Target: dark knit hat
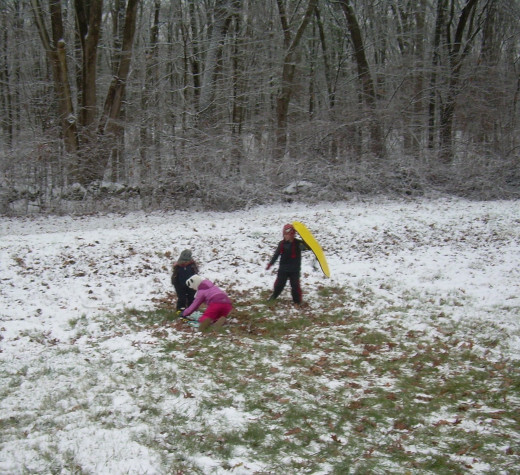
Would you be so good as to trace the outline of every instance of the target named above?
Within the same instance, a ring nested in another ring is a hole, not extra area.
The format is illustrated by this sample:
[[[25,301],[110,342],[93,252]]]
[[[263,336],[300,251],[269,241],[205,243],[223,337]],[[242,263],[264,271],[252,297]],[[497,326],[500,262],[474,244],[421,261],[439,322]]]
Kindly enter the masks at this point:
[[[192,254],[191,250],[187,249],[182,251],[180,256],[178,260],[179,263],[184,263],[192,261]]]

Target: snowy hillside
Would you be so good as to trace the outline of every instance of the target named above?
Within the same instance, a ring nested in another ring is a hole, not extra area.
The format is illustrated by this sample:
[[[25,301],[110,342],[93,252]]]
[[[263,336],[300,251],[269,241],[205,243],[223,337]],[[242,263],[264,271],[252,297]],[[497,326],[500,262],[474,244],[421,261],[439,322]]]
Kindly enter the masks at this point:
[[[214,413],[198,411],[209,384],[203,374],[208,374],[216,390],[219,384],[208,358],[207,373],[196,365],[191,376],[180,367],[202,338],[205,350],[245,344],[253,337],[268,344],[271,335],[254,333],[253,309],[264,312],[262,303],[274,283],[275,272],[265,270],[285,223],[297,220],[306,224],[324,248],[331,271],[331,280],[324,277],[309,254],[305,254],[302,276],[306,318],[313,319],[341,314],[359,318],[365,328],[382,332],[391,327],[438,338],[444,326],[469,325],[476,331],[467,347],[495,363],[509,361],[517,371],[520,360],[520,208],[517,201],[475,202],[451,198],[409,201],[372,199],[311,206],[300,204],[264,207],[232,213],[162,213],[71,217],[0,218],[0,387],[0,473],[172,473],[190,468],[205,473],[282,473],[249,446],[225,456],[195,448],[191,454],[175,459],[175,441],[164,442],[168,432],[149,415],[142,417],[144,392],[155,401],[153,413],[162,420],[175,409],[185,414],[187,427],[220,426],[243,434],[248,423],[256,418],[255,412],[246,410],[240,397]],[[225,333],[208,341],[193,330],[157,320],[147,327],[126,327],[142,313],[164,309],[173,296],[170,280],[171,266],[185,247],[191,249],[203,275],[230,292],[238,310]],[[148,357],[167,371],[157,380],[130,378],[130,373]],[[279,318],[299,318],[287,288],[271,311]],[[176,345],[175,357],[163,361],[158,348],[168,342]],[[512,467],[518,469],[518,433],[511,436]],[[339,468],[329,459],[312,473],[331,473]],[[483,474],[490,466],[473,460],[472,471]],[[387,469],[397,469],[399,463],[386,457]],[[290,338],[277,350],[292,352]],[[332,388],[332,381],[322,376],[322,385]],[[508,403],[520,409],[518,395]],[[233,328],[249,328],[249,333],[234,333]],[[353,297],[340,300],[339,289]],[[281,378],[288,369],[282,366],[276,370]],[[346,441],[348,429],[335,439]],[[496,342],[485,349],[482,344],[490,339]],[[233,388],[223,387],[219,390],[232,394]],[[168,372],[175,381],[164,380]]]

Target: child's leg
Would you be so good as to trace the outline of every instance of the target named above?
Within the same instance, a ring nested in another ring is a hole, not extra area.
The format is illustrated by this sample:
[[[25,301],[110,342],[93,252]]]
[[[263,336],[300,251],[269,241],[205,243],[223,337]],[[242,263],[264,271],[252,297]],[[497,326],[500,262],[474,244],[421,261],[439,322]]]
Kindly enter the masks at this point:
[[[213,331],[217,331],[218,332],[227,322],[227,318],[225,317],[220,317],[211,327]]]
[[[290,275],[290,279],[291,291],[293,302],[297,304],[301,304],[302,298],[302,293],[300,285],[300,278],[299,273],[294,273]]]
[[[186,308],[187,308],[186,303],[186,297],[184,292],[180,292],[178,293],[177,308],[178,310],[182,310]]]
[[[209,318],[199,323],[199,331],[203,332],[207,330],[210,326],[212,324],[212,320]]]
[[[202,332],[222,317],[227,317],[232,309],[232,305],[227,303],[213,303],[209,304],[202,316],[199,319],[199,328]]]
[[[184,297],[182,289],[180,286],[174,283],[175,293],[176,291],[177,297],[176,310],[180,310],[183,308],[185,308],[183,304],[184,304]]]
[[[273,300],[277,298],[281,293],[285,287],[285,286],[287,282],[288,276],[287,272],[279,271],[275,282],[273,292],[269,300]]]

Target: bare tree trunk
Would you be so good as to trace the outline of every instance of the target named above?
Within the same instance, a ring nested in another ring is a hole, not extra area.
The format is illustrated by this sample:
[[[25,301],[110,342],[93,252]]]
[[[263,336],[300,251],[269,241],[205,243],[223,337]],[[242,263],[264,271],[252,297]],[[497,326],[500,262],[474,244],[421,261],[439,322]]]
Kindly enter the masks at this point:
[[[160,174],[160,129],[157,118],[159,106],[159,101],[157,96],[158,76],[158,49],[159,27],[160,0],[155,0],[154,5],[154,15],[153,24],[151,28],[149,44],[146,49],[145,72],[145,81],[146,87],[142,88],[141,97],[141,102],[143,114],[141,119],[140,130],[139,171],[142,182],[146,182],[155,173]],[[157,150],[153,149],[152,135],[153,136]]]
[[[189,9],[190,25],[192,48],[192,52],[190,64],[191,64],[193,82],[195,107],[198,112],[200,109],[201,75],[200,66],[200,56],[198,34],[196,23],[195,9],[194,2],[188,2]],[[187,51],[187,43],[189,42],[188,35],[186,35],[186,53]],[[186,57],[190,57],[187,54]]]
[[[232,78],[233,82],[233,96],[232,119],[232,133],[235,135],[240,135],[242,131],[242,126],[245,116],[245,107],[246,99],[245,94],[247,79],[245,72],[242,65],[243,61],[241,57],[244,53],[242,50],[243,46],[243,42],[237,34],[234,42],[233,49],[232,62],[233,74]],[[240,18],[237,18],[237,30],[240,30],[239,25]]]
[[[415,14],[416,24],[416,31],[414,37],[415,50],[414,55],[414,62],[416,70],[414,73],[413,84],[414,89],[413,104],[412,132],[411,147],[414,154],[419,155],[424,143],[424,130],[425,126],[423,113],[425,104],[424,97],[424,53],[425,35],[424,26],[425,24],[426,0],[420,0],[417,6],[417,10]]]
[[[324,73],[327,87],[327,91],[328,103],[331,114],[335,104],[335,94],[334,90],[332,86],[332,79],[331,68],[329,63],[328,52],[326,37],[320,11],[318,5],[315,10],[315,14],[318,27],[320,42],[322,50],[323,57]]]
[[[217,66],[218,51],[229,27],[229,23],[230,19],[228,1],[226,0],[216,0],[215,8],[214,23],[213,22],[210,42],[204,63],[204,69],[202,77],[201,91],[199,109],[199,118],[205,117],[209,117],[209,110],[212,104],[214,98],[215,86],[215,74]]]
[[[79,108],[80,141],[81,145],[80,152],[80,164],[78,181],[87,186],[96,175],[98,155],[94,125],[97,114],[97,89],[96,85],[97,75],[97,52],[100,35],[101,21],[103,5],[103,0],[94,0],[90,2],[84,2],[80,0],[75,0],[76,21],[82,52],[82,60],[80,74],[80,88],[78,95],[80,101]]]
[[[425,39],[424,34],[426,0],[420,0],[415,3],[395,5],[391,7],[398,20],[397,24],[398,32],[397,41],[403,60],[403,64],[410,69],[409,79],[405,74],[404,78],[406,87],[409,92],[408,99],[410,106],[406,108],[403,120],[404,126],[403,134],[404,138],[404,150],[416,156],[420,153],[422,142],[421,138],[424,131],[423,115],[424,111],[424,60],[423,56]]]
[[[103,4],[103,0],[93,0],[87,3],[80,0],[75,0],[75,9],[79,34],[82,50],[81,89],[80,96],[81,100],[79,112],[79,121],[81,126],[87,129],[87,134],[90,135],[88,130],[95,121],[97,114],[97,108],[96,104],[97,94],[96,82],[97,76],[97,52],[100,35],[101,23]]]
[[[317,0],[309,0],[304,16],[298,28],[296,33],[293,38],[290,28],[284,4],[282,0],[277,0],[278,8],[284,36],[285,55],[283,62],[282,74],[280,90],[276,102],[277,124],[275,158],[282,159],[286,151],[287,141],[287,121],[289,106],[294,86],[294,76],[296,68],[296,50],[307,26],[317,5]]]
[[[119,122],[125,91],[126,83],[130,69],[133,43],[134,39],[137,13],[137,7],[140,0],[129,0],[127,6],[126,12],[122,46],[117,74],[113,79],[108,91],[98,129],[100,136],[104,136],[106,140],[110,141],[116,136],[120,135],[124,130]],[[107,163],[110,157],[106,156],[99,158],[99,162],[91,179],[101,179]]]
[[[376,93],[365,51],[364,43],[358,21],[350,0],[341,0],[341,5],[346,18],[350,34],[354,49],[354,54],[357,66],[359,80],[361,84],[361,88],[363,95],[363,99],[369,110],[369,117],[371,141],[371,151],[378,157],[383,157],[385,153],[384,141],[380,123],[376,115],[376,106],[377,102]]]
[[[40,0],[30,0],[39,34],[52,68],[55,89],[58,100],[58,107],[59,117],[65,145],[65,149],[68,154],[75,156],[79,146],[77,134],[77,126],[71,98],[72,94],[68,77],[68,72],[65,49],[65,43],[63,40],[63,25],[61,7],[61,0],[56,0],[50,1],[51,18],[52,40],[49,35],[44,22]]]
[[[125,151],[124,147],[125,143],[124,131],[124,127],[120,126],[120,132],[116,136],[114,141],[108,145],[110,151],[106,151],[109,155],[109,162],[110,180],[115,182],[120,181],[127,181],[129,171],[125,157]],[[126,0],[115,0],[112,7],[112,43],[113,51],[117,52],[121,51],[123,38],[126,6]],[[112,75],[116,77],[119,64],[119,59],[116,52],[111,62]],[[125,122],[124,110],[120,119],[121,124]]]
[[[440,60],[440,42],[443,24],[444,24],[444,4],[445,0],[437,0],[436,18],[433,43],[432,68],[429,87],[428,122],[428,148],[433,150],[435,145],[435,133],[437,93],[436,91],[437,85],[437,71]]]
[[[449,75],[447,97],[441,109],[440,118],[440,159],[442,163],[450,163],[453,159],[454,155],[453,146],[453,124],[457,98],[459,92],[460,80],[460,74],[464,58],[469,52],[471,48],[471,43],[474,38],[476,25],[469,19],[474,13],[478,0],[468,0],[460,15],[453,41],[451,43],[449,33],[447,44],[450,70]],[[465,45],[463,45],[463,37],[467,27],[467,40]]]
[[[498,38],[501,33],[500,25],[497,24],[497,1],[490,2],[486,16],[482,32],[481,54],[479,63],[478,80],[483,96],[482,101],[484,105],[477,119],[478,125],[476,140],[485,146],[490,145],[496,138],[494,134],[497,122],[496,111],[499,110],[501,102],[500,94],[497,94],[496,85],[497,76],[496,67],[500,57],[500,41]]]
[[[1,18],[0,26],[2,30],[2,45],[0,69],[0,110],[5,119],[1,121],[3,130],[6,137],[6,147],[10,150],[13,145],[13,114],[12,95],[10,89],[10,74],[9,65],[7,60],[9,43],[8,38],[8,31],[6,27],[7,12],[3,10],[0,12]]]

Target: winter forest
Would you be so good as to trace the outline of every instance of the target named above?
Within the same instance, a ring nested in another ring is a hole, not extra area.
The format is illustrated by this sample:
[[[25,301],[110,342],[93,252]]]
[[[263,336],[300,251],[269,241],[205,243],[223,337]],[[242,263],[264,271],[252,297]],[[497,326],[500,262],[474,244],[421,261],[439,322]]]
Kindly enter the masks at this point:
[[[517,198],[520,190],[520,109],[520,1],[511,0],[0,0],[0,213],[71,212],[191,207],[228,210],[287,199],[292,195],[309,200],[335,201],[351,193],[396,193],[414,196],[432,190],[479,198]]]

